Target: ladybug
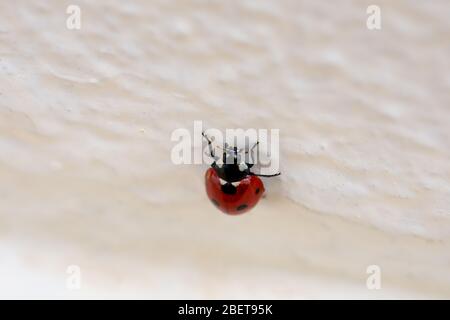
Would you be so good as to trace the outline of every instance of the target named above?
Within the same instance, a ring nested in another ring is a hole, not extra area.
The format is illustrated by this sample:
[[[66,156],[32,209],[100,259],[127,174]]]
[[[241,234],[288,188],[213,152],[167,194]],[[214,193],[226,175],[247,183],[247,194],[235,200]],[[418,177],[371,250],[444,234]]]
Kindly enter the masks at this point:
[[[236,215],[244,213],[255,207],[265,191],[263,183],[259,177],[274,177],[280,175],[280,173],[269,175],[256,174],[250,171],[253,164],[239,161],[239,152],[237,147],[229,148],[226,144],[222,155],[222,163],[216,163],[220,158],[216,156],[212,147],[212,142],[203,131],[202,135],[208,141],[209,155],[215,160],[205,174],[205,184],[207,196],[216,207],[225,213],[231,215]],[[248,151],[245,152],[249,153],[258,143],[258,142]]]

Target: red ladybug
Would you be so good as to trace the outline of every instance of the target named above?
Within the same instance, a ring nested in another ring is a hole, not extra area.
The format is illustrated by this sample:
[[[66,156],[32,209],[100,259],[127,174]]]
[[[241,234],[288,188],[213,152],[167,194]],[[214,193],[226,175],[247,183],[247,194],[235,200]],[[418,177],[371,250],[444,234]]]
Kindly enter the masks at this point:
[[[224,148],[222,165],[215,162],[220,159],[215,156],[211,140],[203,133],[204,138],[207,140],[210,154],[214,161],[206,172],[205,177],[205,184],[208,197],[215,206],[226,214],[234,215],[241,214],[250,210],[256,205],[262,196],[265,190],[264,185],[259,176],[266,177],[273,177],[281,174],[265,175],[255,174],[249,170],[254,165],[250,163],[239,163],[239,155],[237,147],[231,148]],[[257,142],[254,147],[258,144]]]

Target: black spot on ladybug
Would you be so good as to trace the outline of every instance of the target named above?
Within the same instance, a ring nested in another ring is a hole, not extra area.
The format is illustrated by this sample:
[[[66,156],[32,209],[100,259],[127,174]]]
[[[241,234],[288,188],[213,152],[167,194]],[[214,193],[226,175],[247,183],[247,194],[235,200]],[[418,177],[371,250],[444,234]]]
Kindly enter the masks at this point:
[[[221,185],[221,190],[226,194],[236,194],[237,192],[237,188],[230,183],[226,183],[223,185]]]
[[[255,192],[255,194],[259,194],[260,190],[260,188],[257,188]]]
[[[245,204],[238,206],[237,209],[239,211],[246,209],[248,206]]]
[[[217,200],[213,199],[210,200],[214,203],[215,206],[220,207],[220,206]]]

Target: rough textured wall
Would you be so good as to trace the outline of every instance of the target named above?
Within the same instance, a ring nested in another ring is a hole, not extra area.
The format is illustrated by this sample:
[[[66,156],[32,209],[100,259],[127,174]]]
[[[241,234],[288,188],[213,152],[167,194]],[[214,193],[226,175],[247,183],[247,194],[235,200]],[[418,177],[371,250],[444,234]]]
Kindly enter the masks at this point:
[[[381,8],[382,30],[368,31],[366,8],[374,1],[287,1],[55,1],[36,2],[18,0],[0,2],[0,296],[118,296],[199,298],[450,297],[450,29],[448,1],[375,1]],[[267,195],[253,212],[238,218],[222,215],[207,201],[202,180],[206,166],[175,166],[170,162],[171,132],[178,127],[192,128],[193,120],[203,120],[205,126],[220,128],[280,128],[282,177],[266,182]],[[74,263],[82,267],[83,289],[76,292],[65,290],[66,267]],[[367,265],[380,265],[383,274],[382,291],[366,290]],[[78,4],[82,11],[82,30],[66,29],[67,5]]]

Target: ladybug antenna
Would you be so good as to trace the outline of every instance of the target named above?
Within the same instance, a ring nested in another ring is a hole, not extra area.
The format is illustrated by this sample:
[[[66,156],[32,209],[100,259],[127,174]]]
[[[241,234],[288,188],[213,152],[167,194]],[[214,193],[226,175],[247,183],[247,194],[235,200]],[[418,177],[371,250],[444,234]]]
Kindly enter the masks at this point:
[[[234,164],[237,164],[238,156],[238,149],[236,146],[233,148],[234,154]]]
[[[218,157],[215,156],[215,154],[214,150],[212,146],[212,140],[203,132],[202,131],[202,136],[206,139],[208,143],[209,155],[212,158],[216,161],[218,160]]]
[[[250,149],[246,150],[245,154],[246,153],[247,154],[253,151],[254,148],[259,145],[259,141],[257,141]]]

